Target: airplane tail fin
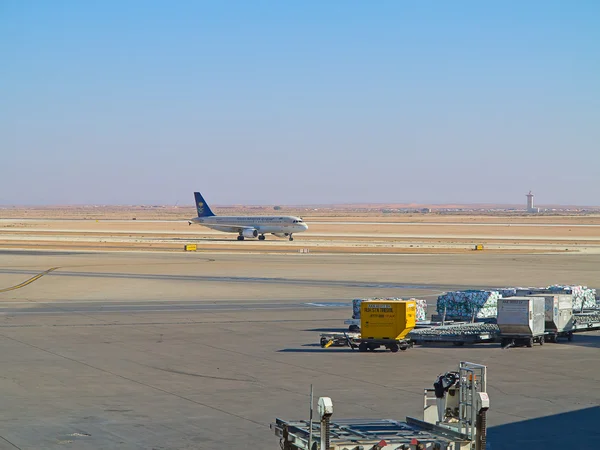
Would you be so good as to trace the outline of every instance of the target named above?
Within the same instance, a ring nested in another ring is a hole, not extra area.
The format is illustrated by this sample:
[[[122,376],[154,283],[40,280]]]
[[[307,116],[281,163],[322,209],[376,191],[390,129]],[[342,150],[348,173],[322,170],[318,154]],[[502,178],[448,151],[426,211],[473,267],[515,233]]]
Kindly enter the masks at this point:
[[[199,192],[195,192],[194,194],[198,217],[208,217],[215,216],[215,215],[210,208],[208,204],[207,204],[202,196]]]

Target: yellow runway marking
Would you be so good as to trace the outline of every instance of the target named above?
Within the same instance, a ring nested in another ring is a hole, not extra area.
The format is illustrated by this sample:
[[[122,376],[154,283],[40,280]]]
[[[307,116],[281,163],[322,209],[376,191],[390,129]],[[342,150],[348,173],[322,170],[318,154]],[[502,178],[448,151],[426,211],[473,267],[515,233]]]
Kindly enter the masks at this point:
[[[53,267],[17,285],[10,287],[2,289],[0,289],[0,293],[6,292],[22,288],[32,283],[47,274],[55,270],[59,269],[59,267]]]

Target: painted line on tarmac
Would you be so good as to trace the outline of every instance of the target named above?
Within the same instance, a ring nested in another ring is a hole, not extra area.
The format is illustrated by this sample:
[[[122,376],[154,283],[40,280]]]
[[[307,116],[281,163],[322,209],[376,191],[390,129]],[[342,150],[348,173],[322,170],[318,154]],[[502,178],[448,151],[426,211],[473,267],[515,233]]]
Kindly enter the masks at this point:
[[[149,280],[174,281],[209,282],[222,282],[280,284],[295,285],[316,286],[339,287],[397,289],[407,289],[436,291],[448,288],[449,286],[434,284],[415,284],[392,282],[382,282],[339,280],[303,279],[274,277],[229,276],[152,274],[132,273],[98,272],[74,271],[63,271],[53,274],[53,276],[70,277],[97,278],[132,279]],[[36,273],[26,269],[0,269],[0,273],[15,274]]]
[[[39,279],[45,275],[50,273],[60,268],[58,267],[54,267],[40,273],[29,279],[17,285],[2,289],[0,289],[0,293],[6,292],[22,288],[34,282]]]

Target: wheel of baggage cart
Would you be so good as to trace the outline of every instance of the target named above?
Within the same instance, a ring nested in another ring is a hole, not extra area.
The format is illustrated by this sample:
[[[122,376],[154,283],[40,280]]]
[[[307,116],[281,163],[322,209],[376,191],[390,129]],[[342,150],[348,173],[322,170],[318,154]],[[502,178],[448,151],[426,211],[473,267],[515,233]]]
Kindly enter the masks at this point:
[[[360,331],[360,327],[357,325],[350,325],[349,327],[349,331],[352,332],[358,332]]]
[[[544,345],[545,341],[544,335],[543,337],[542,335],[539,341],[539,343],[541,346]]]
[[[394,343],[392,344],[391,344],[387,347],[389,348],[391,352],[396,353],[394,352],[398,352],[399,348],[398,344]]]
[[[548,342],[552,343],[556,343],[557,341],[557,336],[556,334],[552,334],[548,336]]]
[[[530,348],[533,346],[534,340],[533,338],[530,338],[526,340],[526,346]]]
[[[401,351],[405,351],[410,347],[407,345],[402,345],[399,347]]]
[[[366,342],[361,342],[358,347],[360,353],[361,352],[366,352],[368,347]]]

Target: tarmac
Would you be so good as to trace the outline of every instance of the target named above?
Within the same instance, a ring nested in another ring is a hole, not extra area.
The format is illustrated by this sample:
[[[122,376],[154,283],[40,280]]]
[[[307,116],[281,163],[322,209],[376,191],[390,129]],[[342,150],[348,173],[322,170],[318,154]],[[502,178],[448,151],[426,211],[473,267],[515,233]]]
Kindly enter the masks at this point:
[[[490,449],[592,449],[600,442],[600,390],[600,332],[577,334],[572,342],[505,350],[493,344],[459,347],[440,345],[419,346],[396,354],[382,351],[360,354],[345,348],[320,349],[319,332],[344,329],[343,321],[351,316],[351,298],[375,296],[415,297],[428,299],[432,313],[437,295],[447,289],[542,285],[558,283],[597,285],[600,254],[550,254],[366,255],[212,253],[9,251],[0,251],[0,346],[1,350],[0,393],[4,405],[0,414],[0,449],[277,449],[280,443],[268,427],[276,418],[307,419],[311,383],[317,396],[330,396],[334,403],[334,418],[389,418],[422,417],[423,389],[431,387],[437,374],[455,369],[461,359],[488,365],[490,405],[488,416]]]

